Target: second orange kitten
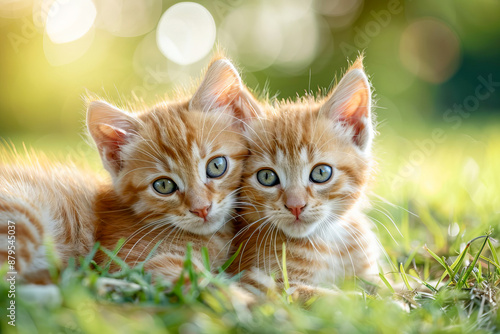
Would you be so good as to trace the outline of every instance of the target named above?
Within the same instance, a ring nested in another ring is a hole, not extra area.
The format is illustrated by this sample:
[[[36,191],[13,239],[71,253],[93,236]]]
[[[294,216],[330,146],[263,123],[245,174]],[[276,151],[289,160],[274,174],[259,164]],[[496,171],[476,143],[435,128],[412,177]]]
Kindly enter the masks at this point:
[[[261,103],[266,117],[248,122],[247,141],[250,153],[243,172],[241,200],[246,206],[240,213],[238,231],[233,243],[235,248],[242,244],[241,252],[230,268],[234,272],[245,270],[242,281],[265,291],[275,283],[280,289],[284,288],[282,261],[282,244],[286,244],[287,273],[290,285],[289,293],[305,300],[318,293],[330,293],[337,283],[347,277],[358,276],[370,279],[377,273],[377,260],[379,256],[378,241],[371,229],[372,225],[363,211],[366,196],[365,192],[371,178],[373,162],[371,148],[374,135],[371,107],[371,89],[362,65],[362,59],[357,59],[333,91],[323,100],[308,98],[295,102],[285,102],[274,105]]]

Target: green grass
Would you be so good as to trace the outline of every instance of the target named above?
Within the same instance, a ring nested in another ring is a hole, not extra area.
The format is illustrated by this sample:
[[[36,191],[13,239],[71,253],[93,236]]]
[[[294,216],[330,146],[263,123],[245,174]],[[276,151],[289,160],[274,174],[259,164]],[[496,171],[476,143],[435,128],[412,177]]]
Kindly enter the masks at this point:
[[[434,333],[491,332],[500,329],[496,301],[500,279],[500,265],[497,253],[500,230],[500,135],[492,122],[490,126],[463,125],[459,132],[446,131],[447,138],[423,155],[420,163],[407,164],[417,142],[427,139],[432,129],[417,129],[417,135],[380,128],[381,134],[376,149],[379,162],[377,180],[371,197],[373,208],[370,212],[387,255],[376,292],[370,294],[359,285],[349,284],[346,289],[361,291],[361,295],[348,294],[314,300],[305,306],[292,302],[286,294],[272,294],[249,309],[233,301],[228,290],[231,280],[223,276],[194,271],[188,255],[184,271],[195,284],[184,286],[181,279],[174,287],[167,282],[152,283],[151,278],[140,265],[134,268],[123,267],[121,273],[109,273],[105,266],[101,268],[92,263],[90,256],[61,272],[53,272],[61,298],[46,298],[39,302],[17,294],[17,333],[160,333],[168,332],[195,333],[304,333]],[[0,305],[7,305],[7,286],[3,281],[0,285]],[[2,333],[15,333],[5,322],[5,316],[2,312]],[[203,254],[204,263],[210,260]],[[410,312],[402,310],[404,304]]]

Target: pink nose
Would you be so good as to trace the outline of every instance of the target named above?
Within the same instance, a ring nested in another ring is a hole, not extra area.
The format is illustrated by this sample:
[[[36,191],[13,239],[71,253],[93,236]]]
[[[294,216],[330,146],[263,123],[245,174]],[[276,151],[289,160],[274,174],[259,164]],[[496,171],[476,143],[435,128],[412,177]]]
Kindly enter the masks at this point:
[[[306,205],[290,206],[284,206],[295,216],[298,221],[299,217],[299,216],[303,210]]]
[[[211,208],[211,203],[210,205],[200,208],[198,208],[190,210],[193,214],[195,214],[201,218],[203,218],[205,222],[207,220],[206,218],[208,215]]]

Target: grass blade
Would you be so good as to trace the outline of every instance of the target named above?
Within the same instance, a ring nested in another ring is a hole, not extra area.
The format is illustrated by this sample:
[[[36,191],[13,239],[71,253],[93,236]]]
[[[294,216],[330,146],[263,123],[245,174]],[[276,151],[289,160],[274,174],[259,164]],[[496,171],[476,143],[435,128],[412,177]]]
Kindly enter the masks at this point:
[[[464,248],[460,254],[451,266],[451,268],[453,271],[454,278],[461,268],[461,266],[465,259],[467,253],[470,247],[470,243],[468,243]]]
[[[83,268],[87,268],[91,263],[94,258],[95,255],[99,249],[100,245],[100,243],[98,242],[96,242],[93,247],[90,253],[86,255],[81,263],[81,267]]]
[[[487,235],[479,251],[475,256],[473,261],[467,268],[467,269],[460,279],[458,284],[457,285],[458,288],[462,288],[463,286],[467,281],[467,280],[476,264],[489,238],[489,235]],[[474,238],[471,242],[477,239],[479,238]]]
[[[210,262],[209,255],[207,247],[203,246],[205,247],[202,247],[201,251],[203,264],[205,268],[209,273],[210,271]]]
[[[283,242],[282,247],[282,258],[283,272],[283,276],[285,289],[287,292],[290,288],[287,271],[286,262],[286,244],[287,243]],[[288,291],[287,294],[287,299],[290,304],[292,301],[291,295],[288,295]]]
[[[462,264],[465,259],[465,257],[470,247],[470,241],[464,248],[457,258],[452,264],[450,267],[452,269],[453,273],[452,279],[453,281],[461,268]],[[437,287],[443,280],[448,274],[448,270],[442,274],[436,286]]]
[[[229,267],[239,254],[243,245],[243,243],[241,243],[236,252],[219,268],[220,273],[221,272],[223,272]]]
[[[400,263],[400,273],[403,280],[406,286],[409,291],[413,291],[413,289],[409,283],[408,278],[406,274],[402,263]]]
[[[420,284],[424,285],[430,290],[435,293],[439,291],[433,287],[428,283],[416,276],[410,275],[406,275],[409,277],[413,279],[419,283]]]
[[[480,258],[486,261],[494,266],[498,269],[500,269],[500,265],[499,265],[492,260],[482,255],[480,255]]]
[[[439,263],[446,269],[446,265],[444,264],[442,259],[436,254],[432,251],[425,245],[422,247]]]
[[[437,288],[437,287],[446,276],[446,274],[450,276],[450,279],[453,279],[453,273],[450,268],[444,261],[443,259],[439,258],[439,256],[432,251],[425,245],[424,244],[424,249],[426,249],[429,254],[439,263],[441,264],[446,271],[436,285],[436,290]]]
[[[104,266],[104,267],[108,271],[110,266],[113,261],[119,264],[121,263],[125,263],[123,260],[118,258],[117,255],[125,243],[126,239],[124,238],[120,238],[122,239],[119,239],[115,248],[112,252],[106,249],[101,247],[100,249],[107,255],[108,255],[109,259]]]
[[[160,239],[151,250],[145,259],[137,264],[135,267],[136,268],[140,270],[140,271],[144,273],[144,268],[145,264],[156,254],[157,247],[158,248],[162,242]]]
[[[498,259],[497,253],[493,245],[492,244],[491,240],[488,239],[488,245],[490,249],[492,256],[494,260],[494,262],[498,272],[500,273],[500,263]]]
[[[100,246],[100,250],[105,253],[108,257],[109,259],[104,267],[107,272],[113,262],[117,263],[120,267],[122,271],[124,270],[128,270],[129,268],[125,261],[118,257],[117,254],[116,249],[115,251],[111,251],[105,248],[101,247]]]
[[[418,249],[416,246],[415,248],[412,252],[408,257],[404,264],[405,271],[406,270],[407,270],[409,266],[415,257],[417,253]]]
[[[446,260],[444,256],[443,255],[442,260],[444,265],[449,276],[451,281],[455,281],[455,278],[454,273],[452,269],[450,267],[446,262]]]
[[[379,276],[388,289],[392,292],[390,293],[395,293],[395,291],[391,284],[389,282],[382,273],[379,273]]]
[[[192,260],[192,255],[193,251],[192,244],[190,241],[187,245],[186,254],[186,259],[184,264],[184,268],[187,272],[191,283],[191,287],[196,290],[198,288],[197,284],[198,282],[197,277],[197,273],[195,272]]]
[[[163,241],[158,241],[151,251],[149,253],[143,262],[144,262],[144,263],[148,261],[153,257],[156,252],[157,248],[159,247],[162,242]]]

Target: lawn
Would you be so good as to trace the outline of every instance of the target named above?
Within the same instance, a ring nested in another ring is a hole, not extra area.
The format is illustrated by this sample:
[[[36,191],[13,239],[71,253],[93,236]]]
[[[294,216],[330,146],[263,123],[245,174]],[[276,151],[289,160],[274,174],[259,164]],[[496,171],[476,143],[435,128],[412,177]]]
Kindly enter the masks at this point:
[[[387,256],[381,262],[382,277],[375,292],[367,292],[358,284],[351,283],[344,289],[362,292],[312,300],[305,305],[290,302],[284,294],[272,294],[249,309],[233,300],[226,287],[232,282],[222,275],[212,275],[207,272],[194,272],[187,255],[185,270],[197,284],[185,288],[180,280],[176,287],[164,282],[152,284],[150,275],[144,273],[141,267],[127,268],[117,274],[108,273],[107,268],[94,266],[90,257],[75,260],[72,266],[61,272],[53,270],[54,286],[34,292],[31,287],[16,286],[16,329],[5,322],[5,307],[2,307],[1,333],[159,333],[170,332],[193,333],[236,333],[245,332],[268,333],[433,333],[490,332],[499,328],[496,299],[500,277],[500,266],[495,248],[499,248],[500,188],[500,134],[494,121],[470,120],[454,131],[443,124],[431,124],[409,127],[381,124],[378,129],[380,133],[375,149],[378,162],[376,179],[370,195],[372,203],[371,216]],[[0,305],[8,305],[8,284],[2,280],[0,284]],[[71,149],[55,145],[49,150],[80,155]],[[92,165],[98,166],[95,154],[88,156],[88,150],[82,149]],[[432,136],[436,129],[442,136]]]

